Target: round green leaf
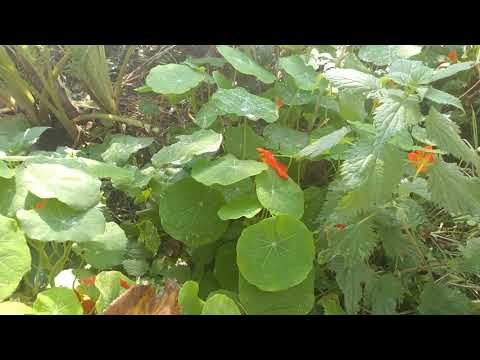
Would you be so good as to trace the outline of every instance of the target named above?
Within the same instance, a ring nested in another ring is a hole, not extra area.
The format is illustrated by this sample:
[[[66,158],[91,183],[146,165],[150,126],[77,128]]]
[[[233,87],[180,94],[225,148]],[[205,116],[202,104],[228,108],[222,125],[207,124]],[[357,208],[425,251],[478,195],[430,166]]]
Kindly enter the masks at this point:
[[[275,76],[263,68],[245,54],[239,50],[225,45],[221,45],[216,48],[224,58],[238,71],[244,74],[256,76],[259,80],[267,84],[272,84],[275,80]]]
[[[68,241],[81,242],[90,241],[105,232],[105,220],[101,211],[96,208],[92,208],[85,212],[81,212],[75,211],[55,199],[49,199],[43,209],[17,210],[17,217],[23,229],[29,238],[41,241],[51,241],[64,242]]]
[[[200,315],[204,306],[204,302],[198,297],[199,287],[197,282],[193,281],[186,281],[183,285],[179,292],[178,301],[181,307],[182,315]]]
[[[15,220],[0,215],[0,301],[9,297],[16,289],[24,275],[30,270],[31,262],[31,256],[24,234],[20,230]]]
[[[25,315],[32,314],[34,310],[30,307],[22,303],[18,302],[7,302],[9,301],[0,303],[0,315]]]
[[[167,188],[163,198],[160,202],[159,211],[163,228],[172,237],[189,245],[194,247],[213,242],[219,239],[225,231],[227,227],[227,222],[222,221],[216,214],[224,202],[223,196],[216,190],[199,183],[189,177],[180,181]]]
[[[83,309],[74,291],[71,289],[61,287],[57,288],[52,288],[39,293],[33,305],[33,310],[35,314],[44,315],[83,315]]]
[[[317,74],[312,66],[306,64],[306,63],[302,57],[298,55],[292,55],[294,56],[284,57],[279,59],[279,64],[280,68],[284,69],[288,74],[294,78],[297,85],[300,89],[307,90],[316,90],[319,86],[319,80],[317,80]]]
[[[238,160],[234,155],[228,154],[214,161],[198,162],[192,167],[192,176],[195,180],[208,186],[215,184],[226,185],[233,184],[242,180],[260,173],[268,168],[266,164],[251,160]]]
[[[283,291],[269,292],[262,291],[247,281],[240,274],[239,283],[239,292],[240,300],[249,315],[305,315],[309,313],[313,307],[315,299],[314,292],[314,271],[311,271],[306,280],[295,286]]]
[[[238,288],[238,278],[239,274],[238,267],[236,261],[236,248],[234,243],[230,242],[223,245],[217,250],[216,258],[215,259],[214,274],[219,283],[223,289],[230,290],[236,292]]]
[[[280,215],[262,221],[245,229],[239,239],[237,245],[237,262],[242,276],[249,282],[264,291],[282,291],[299,284],[306,279],[313,266],[314,254],[314,248],[313,235],[302,222],[288,215]]]
[[[106,145],[106,149],[101,155],[103,160],[109,163],[113,163],[119,165],[123,165],[127,162],[131,155],[135,153],[140,150],[149,146],[153,143],[154,139],[147,137],[135,137],[128,135],[113,135]]]
[[[303,216],[304,210],[304,194],[300,187],[290,178],[286,179],[280,178],[274,170],[268,168],[268,170],[256,176],[256,190],[258,199],[262,205],[266,208],[274,215],[287,214],[299,219]]]
[[[99,201],[101,196],[100,191],[101,182],[85,172],[58,164],[46,164],[31,164],[27,166],[23,174],[22,180],[29,191],[39,197],[44,199],[55,198],[77,210],[86,210],[96,205]]]
[[[202,311],[202,315],[241,315],[241,313],[234,301],[225,295],[221,294],[216,294],[210,298],[206,301]]]
[[[97,313],[102,313],[112,302],[126,291],[120,284],[120,279],[127,282],[131,286],[135,284],[135,283],[120,272],[116,271],[105,271],[100,273],[96,276],[95,285],[98,290],[100,294],[98,299],[96,303],[96,307]]]
[[[219,148],[222,142],[223,136],[212,130],[204,130],[202,129],[190,135],[182,135],[178,136],[178,142],[169,146],[163,148],[152,157],[152,162],[155,167],[160,167],[166,164],[182,165],[192,160],[194,156],[209,153],[216,152]]]
[[[214,185],[211,187],[222,193],[223,196],[226,202],[230,202],[235,199],[239,197],[243,197],[249,195],[255,195],[254,189],[253,182],[251,178],[247,178],[243,180],[230,185],[225,186],[219,185]]]
[[[222,206],[218,212],[218,215],[222,220],[237,219],[242,217],[251,218],[253,217],[261,211],[262,207],[255,195],[251,196],[243,196],[236,198],[230,202]]]
[[[172,64],[168,64],[166,65],[159,65],[151,69],[151,70],[146,79],[146,85],[150,87],[154,92],[162,94],[182,94],[195,87],[206,78],[203,74],[194,70],[190,67],[186,65]]]
[[[251,94],[243,88],[239,87],[232,89],[218,89],[216,93],[212,96],[212,100],[221,112],[228,114],[234,114],[240,116],[244,116],[251,120],[255,121],[259,119],[262,119],[269,123],[273,123],[277,120],[279,115],[274,103],[271,100]]]
[[[105,232],[94,237],[91,241],[82,243],[79,248],[82,252],[82,256],[84,257],[88,264],[98,269],[105,269],[122,264],[127,247],[127,238],[122,228],[114,222],[108,222],[105,227]]]

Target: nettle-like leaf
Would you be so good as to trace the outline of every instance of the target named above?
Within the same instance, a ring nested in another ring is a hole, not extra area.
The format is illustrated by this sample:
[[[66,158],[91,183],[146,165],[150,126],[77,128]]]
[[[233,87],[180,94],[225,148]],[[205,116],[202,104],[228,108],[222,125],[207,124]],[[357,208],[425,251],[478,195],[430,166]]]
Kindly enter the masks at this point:
[[[251,218],[258,214],[262,209],[262,207],[255,195],[248,195],[246,196],[241,196],[236,198],[224,205],[219,209],[218,214],[219,218],[223,220],[237,219],[242,217]]]
[[[22,179],[25,186],[30,192],[41,198],[45,199],[56,198],[76,210],[86,210],[96,205],[99,201],[101,196],[100,191],[101,182],[85,172],[67,167],[59,164],[48,164],[31,164],[26,166]]]
[[[433,73],[433,69],[426,66],[420,61],[416,61],[400,59],[392,63],[389,70],[388,77],[397,83],[406,86],[410,86],[415,87],[415,86],[428,84],[432,81]]]
[[[196,156],[203,154],[216,152],[219,148],[222,142],[222,135],[212,130],[202,130],[197,131],[191,135],[182,135],[178,136],[178,142],[163,148],[152,157],[152,162],[155,167],[161,167],[167,164],[179,166],[188,162]]]
[[[450,288],[445,285],[432,283],[425,284],[425,286],[420,296],[420,304],[418,307],[418,311],[423,315],[468,315],[472,314],[473,309],[471,301],[462,293],[459,290]]]
[[[23,233],[19,228],[15,220],[0,215],[0,301],[9,297],[16,289],[24,275],[30,270],[31,262],[31,258],[30,251]]]
[[[262,119],[269,123],[275,122],[278,118],[278,112],[273,101],[251,94],[243,88],[238,87],[233,89],[218,89],[212,97],[211,100],[215,106],[219,109],[221,114],[233,114],[246,117],[250,120],[255,121],[259,119]]]
[[[224,144],[226,152],[231,153],[239,159],[245,159],[256,160],[258,157],[257,147],[265,147],[265,142],[264,138],[256,134],[248,124],[245,124],[240,126],[232,127],[227,128],[225,132],[225,140]]]
[[[263,291],[278,291],[285,290],[299,284],[305,280],[313,267],[314,253],[313,235],[302,222],[288,215],[281,215],[274,217],[268,218],[256,224],[245,228],[237,243],[237,261],[240,272],[247,281]]]
[[[167,188],[159,204],[159,211],[163,228],[170,236],[191,246],[198,246],[210,243],[219,239],[223,234],[227,227],[227,222],[222,221],[216,214],[224,203],[223,195],[216,190],[197,182],[190,178],[182,180]]]
[[[279,67],[284,70],[294,79],[298,88],[311,91],[317,89],[319,85],[319,78],[316,73],[314,68],[306,63],[303,57],[298,55],[292,55],[294,56],[284,57],[279,59]]]
[[[333,256],[342,256],[344,260],[344,266],[348,267],[352,267],[356,264],[368,259],[372,252],[378,242],[378,238],[373,229],[373,225],[371,220],[366,220],[359,218],[357,224],[352,224],[341,230],[335,229],[332,234],[330,242],[331,250]]]
[[[469,163],[474,164],[478,169],[480,166],[480,159],[473,149],[472,149],[460,138],[460,127],[446,116],[440,113],[432,107],[428,115],[425,120],[427,136],[433,140],[440,148]]]
[[[401,58],[409,58],[420,53],[422,49],[422,46],[414,45],[366,45],[360,49],[358,55],[360,59],[364,61],[373,63],[378,66],[382,66],[387,65],[391,63],[396,59]]]
[[[178,301],[180,305],[182,315],[201,315],[205,302],[198,297],[199,287],[197,282],[193,281],[186,281],[183,285],[179,292]]]
[[[396,277],[393,274],[387,273],[369,283],[367,289],[367,294],[372,306],[372,315],[392,315],[396,313],[397,305],[403,294],[404,290],[401,281]]]
[[[325,72],[325,77],[336,87],[340,89],[348,88],[360,91],[369,91],[376,90],[380,88],[380,82],[375,76],[368,74],[352,69],[341,69],[335,68]]]
[[[243,52],[237,49],[225,45],[221,45],[216,48],[222,56],[238,71],[243,74],[252,75],[256,77],[261,81],[267,84],[272,84],[275,80],[275,76],[263,68],[259,65]]]
[[[67,288],[59,287],[57,288],[51,288],[39,293],[33,305],[33,310],[35,314],[42,315],[83,315],[83,309],[74,291]]]
[[[123,259],[127,249],[127,238],[123,230],[115,222],[106,223],[104,234],[98,235],[93,238],[92,241],[82,243],[80,247],[83,256],[87,262],[89,264],[98,269],[105,269],[122,264]]]
[[[79,212],[72,209],[60,202],[54,199],[50,199],[46,203],[44,208],[27,210],[22,209],[17,211],[16,215],[23,230],[29,238],[41,241],[47,241],[64,242],[68,241],[81,242],[90,241],[97,236],[104,233],[105,229],[105,220],[101,211],[97,208],[92,208],[84,212]]]
[[[344,303],[346,311],[350,316],[358,313],[360,309],[359,303],[363,296],[363,291],[362,284],[368,284],[374,277],[374,271],[364,263],[358,263],[351,267],[345,267],[342,259],[335,258],[331,263],[330,267],[336,274],[336,280],[344,295]]]
[[[475,65],[475,62],[471,61],[469,62],[468,62],[453,64],[445,68],[434,71],[431,81],[432,82],[440,80],[445,78],[450,77],[458,73],[459,72],[467,70],[471,68]]]
[[[291,178],[285,179],[279,177],[275,171],[270,168],[268,170],[263,172],[256,176],[256,190],[258,198],[263,207],[267,208],[273,215],[287,214],[299,219],[303,216],[304,210],[304,197],[303,192],[299,186]]]
[[[319,156],[326,151],[332,148],[338,144],[351,130],[351,129],[347,127],[343,127],[340,129],[334,131],[327,135],[323,136],[316,140],[312,143],[304,148],[296,154],[297,157],[302,158],[314,159]]]
[[[412,182],[407,179],[402,179],[399,186],[399,196],[408,198],[412,192],[426,199],[427,200],[431,200],[431,195],[427,188],[428,186],[427,182],[424,178],[417,177]]]
[[[459,266],[461,270],[473,273],[480,273],[480,238],[468,239],[465,246],[460,246],[460,251],[462,256],[457,260]]]
[[[441,158],[437,158],[434,164],[430,169],[430,175],[428,179],[428,183],[432,201],[437,204],[446,208],[452,215],[473,214],[480,215],[480,182],[475,178],[470,178],[462,174],[461,170],[456,163],[445,163]]]
[[[312,271],[303,282],[286,290],[271,292],[263,291],[251,284],[240,275],[239,282],[239,294],[240,300],[245,308],[248,315],[306,315],[312,310],[315,301],[314,290],[314,279],[315,281],[314,271]]]
[[[228,154],[214,161],[200,161],[194,164],[192,171],[192,176],[195,180],[208,186],[215,184],[225,185],[229,185],[258,174],[264,171],[269,167],[266,164],[251,160],[238,160],[235,156]]]
[[[182,94],[197,86],[200,83],[205,80],[205,76],[203,73],[193,70],[190,66],[177,64],[167,64],[165,65],[158,65],[151,69],[146,79],[146,85],[150,87],[154,92],[162,94]]]
[[[422,118],[418,103],[418,102],[410,97],[389,96],[381,99],[382,103],[375,111],[374,118],[374,125],[377,131],[377,134],[375,140],[375,146],[379,146],[385,143],[395,135],[409,126],[414,125],[420,122]]]
[[[203,307],[201,315],[241,315],[239,308],[233,300],[227,296],[222,294],[217,294],[209,298],[208,298]]]
[[[293,156],[302,149],[308,145],[309,139],[307,133],[296,130],[276,124],[270,124],[264,128],[263,135],[267,141],[267,147],[273,151],[280,154],[285,155]]]
[[[419,90],[423,92],[423,97],[434,102],[438,104],[445,105],[451,105],[463,111],[464,111],[461,100],[458,98],[443,91],[430,87],[430,88]]]

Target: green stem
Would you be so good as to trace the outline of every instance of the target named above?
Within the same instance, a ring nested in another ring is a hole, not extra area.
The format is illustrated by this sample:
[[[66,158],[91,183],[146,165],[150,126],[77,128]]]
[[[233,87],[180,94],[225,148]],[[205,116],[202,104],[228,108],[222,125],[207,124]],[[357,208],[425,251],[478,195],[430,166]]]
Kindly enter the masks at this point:
[[[130,45],[127,50],[120,68],[116,81],[114,85],[114,90],[113,94],[114,100],[115,111],[118,112],[120,96],[122,87],[123,79],[127,70],[127,67],[130,59],[134,53],[135,49],[135,45]]]
[[[245,117],[244,121],[243,132],[243,136],[242,153],[242,160],[245,160],[246,156],[246,140],[247,124],[247,120]]]

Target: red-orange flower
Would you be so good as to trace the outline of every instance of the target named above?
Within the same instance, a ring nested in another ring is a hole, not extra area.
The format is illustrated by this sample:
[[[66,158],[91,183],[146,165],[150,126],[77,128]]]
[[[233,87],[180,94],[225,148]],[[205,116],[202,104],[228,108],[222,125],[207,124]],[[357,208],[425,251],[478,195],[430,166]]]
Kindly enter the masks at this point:
[[[432,146],[428,144],[424,149],[428,151],[421,150],[417,150],[408,154],[408,159],[416,168],[418,173],[425,173],[428,167],[432,165],[435,159],[435,155],[427,150],[432,150]]]
[[[90,276],[92,277],[83,278],[85,279],[80,280],[80,283],[84,285],[94,285],[95,283],[96,277],[94,276]]]
[[[275,106],[278,111],[283,105],[283,103],[281,99],[277,98],[275,98]]]
[[[338,230],[342,230],[347,226],[344,224],[336,224],[335,226]]]
[[[449,52],[447,56],[450,61],[450,62],[455,63],[457,62],[458,58],[456,50],[453,50]]]
[[[124,279],[119,279],[120,283],[120,286],[124,288],[125,289],[129,289],[130,287],[130,286],[127,281],[123,280]]]
[[[45,208],[46,204],[47,201],[45,200],[43,200],[35,204],[35,209],[41,209]]]
[[[260,160],[265,163],[271,167],[277,172],[278,176],[284,179],[288,179],[288,175],[286,166],[284,164],[277,161],[274,156],[271,152],[263,148],[259,148],[255,149],[260,153]]]

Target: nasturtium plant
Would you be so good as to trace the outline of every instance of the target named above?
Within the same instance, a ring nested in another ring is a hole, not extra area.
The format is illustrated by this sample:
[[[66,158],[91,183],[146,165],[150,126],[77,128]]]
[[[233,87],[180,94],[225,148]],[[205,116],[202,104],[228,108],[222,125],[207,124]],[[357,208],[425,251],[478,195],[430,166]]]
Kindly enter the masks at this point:
[[[74,47],[55,65],[48,45],[0,47],[0,314],[26,314],[259,315],[321,315],[480,314],[477,276],[480,270],[480,164],[478,134],[480,103],[477,93],[480,45],[230,45],[161,47],[148,59],[154,48],[136,50],[134,45],[127,48],[112,86],[108,67],[120,56],[105,53],[103,46]],[[89,64],[83,67],[81,93],[74,87],[63,94],[63,87],[36,88],[28,69],[38,69],[52,85],[65,69],[80,66],[83,61]],[[142,64],[129,72],[131,58]],[[23,59],[19,69],[10,55]],[[122,83],[134,85],[122,90]]]

